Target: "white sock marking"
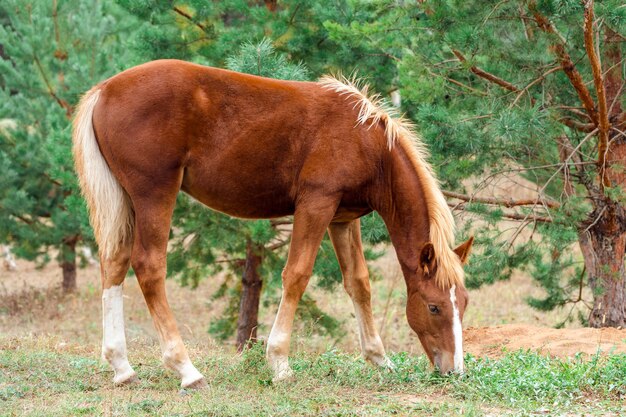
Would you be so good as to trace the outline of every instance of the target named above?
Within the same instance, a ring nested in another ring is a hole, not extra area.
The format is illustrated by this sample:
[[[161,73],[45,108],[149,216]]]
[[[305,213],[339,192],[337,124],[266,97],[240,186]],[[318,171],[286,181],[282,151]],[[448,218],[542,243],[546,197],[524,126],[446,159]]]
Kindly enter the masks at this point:
[[[275,382],[288,379],[294,374],[289,365],[288,357],[291,337],[293,319],[297,303],[287,301],[285,297],[285,291],[283,287],[283,293],[275,320],[268,338],[266,354],[268,361],[274,372],[274,376],[273,380]]]
[[[203,379],[203,376],[186,356],[181,360],[176,353],[177,341],[162,344],[163,357],[165,365],[178,373],[181,378],[181,386],[185,388],[202,379]]]
[[[111,365],[115,372],[114,383],[120,383],[132,378],[135,374],[129,363],[127,358],[126,343],[124,325],[123,304],[122,285],[117,285],[104,290],[102,295],[103,317],[103,334],[102,355]]]
[[[456,300],[456,296],[455,292],[456,288],[456,285],[453,285],[450,290],[450,300],[452,304],[453,310],[453,330],[455,346],[454,357],[454,370],[457,372],[462,373],[464,364],[463,365],[462,328],[459,312]]]
[[[289,365],[287,353],[289,349],[290,335],[282,329],[278,328],[275,324],[271,330],[267,345],[267,354],[268,360],[274,372],[275,379],[279,380],[290,376],[292,372]]]

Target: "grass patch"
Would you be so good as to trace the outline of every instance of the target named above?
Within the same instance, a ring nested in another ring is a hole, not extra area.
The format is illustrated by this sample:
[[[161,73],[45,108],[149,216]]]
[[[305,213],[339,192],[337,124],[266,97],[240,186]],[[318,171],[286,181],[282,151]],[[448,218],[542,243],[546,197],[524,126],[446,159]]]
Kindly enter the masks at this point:
[[[426,357],[398,353],[390,356],[397,369],[393,372],[379,370],[367,364],[357,355],[330,349],[320,355],[299,354],[290,361],[297,377],[292,383],[272,384],[270,370],[266,363],[262,346],[257,345],[240,356],[220,349],[209,351],[191,349],[197,365],[207,378],[210,387],[202,391],[180,391],[177,377],[161,368],[157,346],[138,346],[134,341],[130,358],[141,379],[135,386],[115,388],[111,385],[112,372],[98,360],[98,352],[81,346],[58,346],[54,339],[37,338],[33,339],[0,339],[0,416],[112,415],[129,416],[291,416],[468,415],[518,415],[583,413],[593,415],[620,415],[626,396],[626,354],[589,357],[578,356],[567,360],[552,359],[529,351],[512,352],[497,360],[466,356],[466,373],[461,376],[442,376],[432,371]]]

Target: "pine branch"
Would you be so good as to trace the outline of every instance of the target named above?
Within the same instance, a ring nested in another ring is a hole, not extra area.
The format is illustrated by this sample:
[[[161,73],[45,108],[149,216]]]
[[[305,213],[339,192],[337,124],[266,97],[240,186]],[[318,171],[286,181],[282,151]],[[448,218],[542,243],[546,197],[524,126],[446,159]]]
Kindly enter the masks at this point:
[[[35,221],[26,217],[25,217],[22,215],[9,211],[7,215],[12,216],[20,220],[26,224],[28,225],[32,225],[36,222]],[[5,207],[1,205],[0,206],[0,210],[5,210]]]
[[[273,251],[283,247],[289,244],[290,243],[290,239],[288,237],[287,239],[280,241],[277,242],[273,244],[266,246],[265,249],[269,251]]]
[[[597,128],[585,136],[571,152],[570,154],[564,157],[561,157],[562,161],[562,165],[557,169],[545,183],[539,191],[539,193],[541,196],[551,182],[562,170],[566,169],[570,160],[575,157],[584,143],[590,138],[597,134],[598,129]]]
[[[584,5],[585,9],[584,16],[584,34],[585,48],[591,65],[598,103],[598,126],[599,130],[598,151],[598,164],[600,181],[601,187],[610,187],[611,183],[606,174],[606,156],[608,149],[608,139],[610,126],[609,122],[606,96],[602,71],[600,62],[593,41],[594,0],[586,0]]]
[[[475,202],[492,205],[503,206],[509,208],[520,206],[533,206],[540,204],[550,208],[559,208],[561,204],[555,201],[535,199],[522,199],[518,200],[492,197],[478,197],[445,190],[441,190],[443,194],[448,197],[457,199],[468,202]]]
[[[514,213],[506,212],[502,212],[501,215],[505,218],[524,222],[527,221],[532,221],[544,223],[552,223],[553,221],[552,219],[547,217],[536,215],[531,213],[527,214]],[[465,204],[452,204],[450,203],[448,204],[452,209],[465,211],[467,208]]]
[[[554,67],[544,73],[539,77],[534,80],[528,84],[521,90],[513,102],[511,106],[511,107],[515,105],[523,95],[526,92],[534,85],[544,80],[548,75],[561,69],[560,65],[556,67]],[[535,100],[531,98],[531,103],[534,104]]]
[[[495,75],[483,70],[476,66],[471,66],[470,71],[480,77],[490,82],[498,85],[510,91],[519,93],[521,90],[515,86],[511,83],[500,78]],[[455,49],[452,49],[453,54],[455,55],[460,62],[464,63],[467,61],[461,52]]]
[[[438,74],[434,72],[427,67],[426,66],[426,70],[431,76],[436,77],[441,77],[445,79],[447,81],[460,87],[464,88],[477,94],[483,96],[489,95],[485,92],[476,89],[460,82],[451,78]]]
[[[568,155],[572,154],[572,160],[579,163],[582,162],[579,154],[575,153],[571,154],[574,148],[571,143],[567,135],[564,134],[556,138],[557,145],[559,152],[559,156],[562,161],[566,159]],[[575,189],[571,181],[571,175],[570,168],[569,164],[565,164],[563,168],[564,191],[567,196],[571,197],[575,195]],[[582,166],[578,166],[575,168],[580,170],[585,168]]]
[[[552,23],[537,10],[535,1],[529,2],[529,8],[535,19],[539,28],[546,33],[556,35],[561,41],[552,45],[554,52],[559,59],[563,70],[577,93],[585,109],[595,124],[597,120],[594,103],[590,93],[585,84],[580,74],[576,68],[570,56],[566,51],[564,46],[566,42],[561,34],[557,30]]]
[[[294,11],[291,15],[290,19],[289,20],[289,26],[292,26],[295,19],[296,15],[300,8],[302,4],[300,3],[298,3],[295,8]]]
[[[203,31],[203,32],[207,30],[205,25],[194,20],[194,18],[188,13],[176,6],[173,6],[173,11],[181,16],[182,16],[188,20],[193,24]]]
[[[582,108],[578,107],[566,106],[559,105],[561,106],[553,106],[553,108],[561,110],[565,110],[574,114],[582,119],[586,119],[589,120],[589,115],[583,111],[579,110]]]
[[[531,25],[527,22],[528,18],[525,12],[523,3],[520,3],[519,7],[520,19],[524,27],[525,35],[526,39],[529,41],[534,40],[534,32]]]
[[[454,84],[458,86],[469,90],[479,95],[485,96],[489,95],[487,93],[473,88],[462,83],[458,81],[448,77],[442,77],[453,84]]]
[[[531,221],[545,223],[552,223],[554,219],[547,217],[541,216],[533,214],[528,214],[512,213],[502,212],[502,216],[509,219],[516,220],[524,222],[527,221]]]
[[[47,90],[50,95],[62,108],[66,110],[66,115],[68,119],[72,117],[73,110],[72,106],[70,106],[68,102],[60,98],[56,93],[52,87],[37,55],[34,53],[33,57],[37,67],[46,85]]]
[[[584,123],[574,119],[566,117],[557,118],[559,122],[571,128],[585,133],[589,133],[595,129],[595,125],[591,123]]]

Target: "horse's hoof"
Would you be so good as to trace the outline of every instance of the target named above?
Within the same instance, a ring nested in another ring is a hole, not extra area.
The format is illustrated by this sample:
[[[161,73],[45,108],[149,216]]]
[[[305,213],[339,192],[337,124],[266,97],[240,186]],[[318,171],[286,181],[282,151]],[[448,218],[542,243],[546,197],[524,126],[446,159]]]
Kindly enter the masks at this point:
[[[139,382],[139,380],[136,373],[131,369],[130,371],[122,374],[116,374],[113,381],[115,386],[125,386],[134,384]]]
[[[377,355],[375,356],[371,356],[364,358],[369,362],[380,369],[390,372],[395,372],[396,368],[395,364],[386,356]]]
[[[183,390],[184,389],[190,389],[197,390],[202,389],[207,387],[209,385],[208,384],[203,376],[195,381],[182,385]]]
[[[383,360],[379,365],[380,368],[385,370],[389,372],[395,372],[397,369],[396,365],[386,356],[385,356]]]
[[[283,383],[293,381],[295,378],[294,371],[290,368],[286,368],[288,369],[283,370],[276,374],[272,381],[274,384],[279,383]]]

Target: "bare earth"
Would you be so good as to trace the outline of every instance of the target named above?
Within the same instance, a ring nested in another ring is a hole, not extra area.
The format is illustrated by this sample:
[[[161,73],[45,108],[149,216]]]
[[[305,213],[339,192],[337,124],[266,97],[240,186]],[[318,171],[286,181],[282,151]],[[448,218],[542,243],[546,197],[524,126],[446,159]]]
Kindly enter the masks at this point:
[[[529,349],[560,357],[611,351],[626,353],[626,330],[580,328],[575,321],[566,325],[565,329],[550,328],[565,318],[569,310],[544,313],[533,310],[523,301],[528,294],[540,295],[541,291],[525,276],[514,276],[510,282],[502,282],[470,292],[470,304],[464,320],[464,346],[466,351],[476,356],[500,357],[505,351]],[[58,289],[61,279],[60,269],[53,263],[42,269],[36,269],[32,263],[18,261],[18,272],[9,272],[0,268],[0,336],[18,337],[45,335],[53,335],[69,342],[87,344],[96,348],[101,340],[101,317],[99,267],[91,266],[79,271],[78,294],[63,296]],[[375,263],[384,278],[373,282],[373,308],[376,321],[387,350],[417,354],[422,352],[419,342],[407,325],[404,311],[406,289],[392,252]],[[184,338],[192,344],[217,343],[206,333],[210,321],[218,316],[225,306],[223,301],[208,301],[224,278],[214,277],[203,281],[196,291],[181,287],[173,280],[167,282],[169,298]],[[304,325],[296,326],[293,350],[322,351],[334,346],[349,351],[358,351],[358,337],[351,302],[340,286],[336,291],[328,292],[315,289],[314,281],[310,288],[322,309],[329,312],[342,321],[347,332],[345,337],[333,341],[329,336],[315,336]],[[157,346],[156,334],[137,282],[132,276],[125,283],[125,312],[130,352],[133,348],[133,340],[147,341]],[[275,307],[261,308],[259,334],[261,338],[268,334],[275,314]]]
[[[577,329],[559,329],[545,328],[528,325],[515,324],[478,328],[468,328],[464,333],[464,346],[466,351],[476,356],[483,357],[499,357],[506,351],[514,351],[522,349],[531,349],[551,356],[562,357],[570,357],[580,353],[591,355],[610,352],[617,353],[626,353],[626,330],[581,328]]]

